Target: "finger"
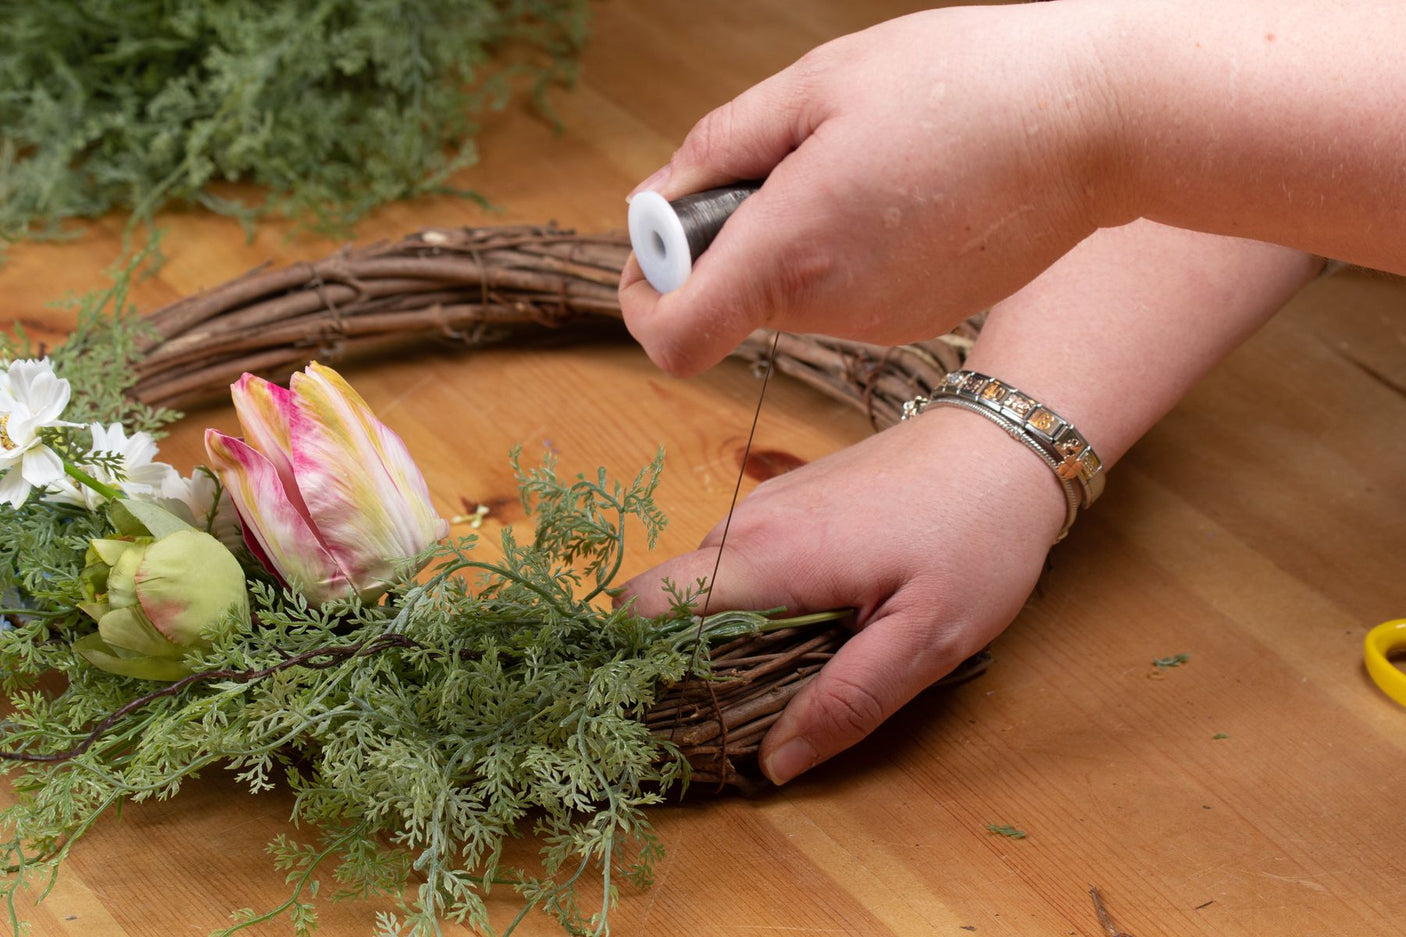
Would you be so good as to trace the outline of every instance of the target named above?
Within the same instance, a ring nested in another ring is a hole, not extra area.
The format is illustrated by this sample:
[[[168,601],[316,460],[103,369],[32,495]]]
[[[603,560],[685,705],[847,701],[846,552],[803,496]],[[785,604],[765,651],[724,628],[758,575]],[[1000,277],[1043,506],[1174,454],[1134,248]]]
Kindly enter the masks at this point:
[[[622,316],[628,327],[632,318],[647,318],[660,295],[648,282],[634,253],[630,253],[622,269],[618,289],[618,295]]]
[[[752,87],[697,121],[666,165],[639,184],[631,194],[650,188],[671,199],[737,180],[763,178],[810,134],[817,120],[811,77],[814,70],[805,66],[804,59]]]
[[[721,361],[756,329],[765,325],[809,331],[807,319],[817,296],[837,277],[847,277],[842,262],[840,244],[844,227],[836,217],[840,207],[814,137],[780,164],[760,189],[737,208],[706,252],[696,259],[688,277],[679,288],[661,296],[641,278],[622,279],[620,302],[628,329],[658,367],[675,376],[691,376]]]
[[[632,602],[636,613],[646,617],[656,617],[667,613],[671,610],[674,600],[673,592],[691,589],[702,579],[710,576],[717,553],[715,549],[696,551],[675,557],[631,579],[622,586],[615,597],[616,606]]]
[[[622,318],[630,334],[659,368],[670,373],[664,362],[655,357],[653,349],[656,344],[653,331],[647,325],[657,319],[656,308],[661,295],[646,279],[635,255],[631,252],[622,270],[618,290],[618,299]]]
[[[622,268],[619,289],[622,294],[627,290],[642,282],[647,283],[641,267],[635,255],[631,252]]]
[[[786,606],[789,612],[791,595],[779,595],[776,587],[754,573],[749,563],[734,558],[731,545],[724,551],[722,564],[718,563],[718,547],[713,545],[676,557],[632,579],[622,587],[617,602],[634,601],[637,613],[649,617],[666,614],[671,609],[673,591],[702,588],[706,591],[695,604],[696,613],[704,608],[711,612],[735,609],[765,609]]]
[[[907,702],[951,670],[967,656],[956,639],[945,641],[919,622],[891,617],[875,620],[849,640],[789,704],[763,741],[759,757],[763,773],[776,784],[781,785],[863,739]]]
[[[633,601],[638,613],[647,616],[662,615],[671,609],[672,599],[666,584],[672,584],[676,589],[695,588],[702,579],[709,593],[697,605],[712,612],[736,609],[784,609],[788,615],[836,609],[853,602],[853,598],[841,601],[839,583],[822,572],[820,566],[798,558],[795,563],[809,567],[809,575],[804,579],[805,595],[792,590],[798,578],[768,561],[766,551],[754,552],[744,533],[728,540],[719,563],[719,544],[721,529],[721,524],[708,535],[700,549],[672,558],[623,584],[616,604]],[[859,613],[866,614],[871,610],[865,607]]]

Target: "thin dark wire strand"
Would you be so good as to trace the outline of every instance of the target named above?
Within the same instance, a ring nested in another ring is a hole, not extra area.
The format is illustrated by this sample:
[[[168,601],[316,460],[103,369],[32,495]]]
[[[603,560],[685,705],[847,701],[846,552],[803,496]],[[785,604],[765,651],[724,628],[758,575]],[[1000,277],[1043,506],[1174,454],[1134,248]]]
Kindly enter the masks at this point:
[[[752,446],[754,441],[767,388],[774,366],[780,331],[775,331],[770,345],[757,401],[744,449],[736,481],[718,545],[714,568],[708,583],[699,617],[690,671],[696,671],[697,663],[702,650],[704,622],[707,616],[729,531],[732,518],[735,511]],[[728,728],[713,681],[705,681],[720,734],[717,759],[718,791],[723,790],[730,775],[727,756]],[[684,710],[680,707],[670,731],[671,739],[677,732]]]
[[[729,508],[719,542],[715,564],[704,599],[699,625],[701,639],[702,618],[706,617],[730,528],[731,521],[740,495],[740,491],[757,428],[762,407],[770,377],[774,368],[775,357],[781,331],[775,331],[766,360],[766,365],[758,398],[751,423]]]

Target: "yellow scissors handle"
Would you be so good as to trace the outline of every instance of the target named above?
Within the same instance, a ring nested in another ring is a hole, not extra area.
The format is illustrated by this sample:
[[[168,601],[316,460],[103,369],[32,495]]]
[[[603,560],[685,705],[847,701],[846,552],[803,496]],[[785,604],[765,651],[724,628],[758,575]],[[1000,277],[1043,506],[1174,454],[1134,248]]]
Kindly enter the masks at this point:
[[[1406,674],[1389,660],[1391,654],[1406,651],[1406,619],[1397,619],[1378,625],[1368,632],[1364,645],[1365,664],[1369,674],[1377,685],[1391,698],[1406,707]]]

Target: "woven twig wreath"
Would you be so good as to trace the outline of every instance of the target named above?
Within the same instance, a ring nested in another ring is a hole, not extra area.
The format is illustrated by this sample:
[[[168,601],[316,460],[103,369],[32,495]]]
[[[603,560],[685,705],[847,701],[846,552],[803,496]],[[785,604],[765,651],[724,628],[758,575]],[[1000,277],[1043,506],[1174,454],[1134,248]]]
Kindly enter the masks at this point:
[[[470,229],[426,229],[395,242],[341,251],[319,261],[280,268],[262,268],[150,314],[154,336],[148,341],[132,395],[149,404],[180,407],[226,394],[229,384],[247,370],[280,381],[313,358],[329,363],[388,346],[432,341],[474,347],[621,328],[616,288],[630,245],[621,235],[586,235],[549,227],[499,227]],[[693,766],[695,780],[746,787],[757,781],[756,754],[761,738],[788,702],[842,645],[850,631],[836,626],[795,629],[737,641],[712,651],[717,680],[672,686],[646,718],[649,725],[678,744]],[[775,368],[865,412],[877,430],[897,421],[904,401],[930,391],[948,371],[959,367],[981,324],[976,318],[938,339],[893,348],[821,337],[785,335],[776,347]],[[771,343],[769,334],[756,333],[733,354],[762,367]],[[946,679],[963,680],[984,668],[986,656],[978,655]]]

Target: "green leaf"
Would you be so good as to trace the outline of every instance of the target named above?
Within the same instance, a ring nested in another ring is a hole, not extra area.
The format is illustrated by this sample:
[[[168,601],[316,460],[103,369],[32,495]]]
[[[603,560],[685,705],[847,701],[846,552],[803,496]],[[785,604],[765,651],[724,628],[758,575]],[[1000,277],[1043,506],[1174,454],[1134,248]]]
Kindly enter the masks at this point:
[[[191,670],[178,660],[146,655],[133,656],[130,652],[124,652],[107,644],[96,632],[85,636],[74,642],[73,649],[92,664],[109,673],[151,681],[171,682],[189,675]]]
[[[152,503],[125,499],[109,503],[109,510],[112,522],[116,530],[128,536],[148,535],[158,539],[180,531],[196,532],[196,528],[164,509]]]

